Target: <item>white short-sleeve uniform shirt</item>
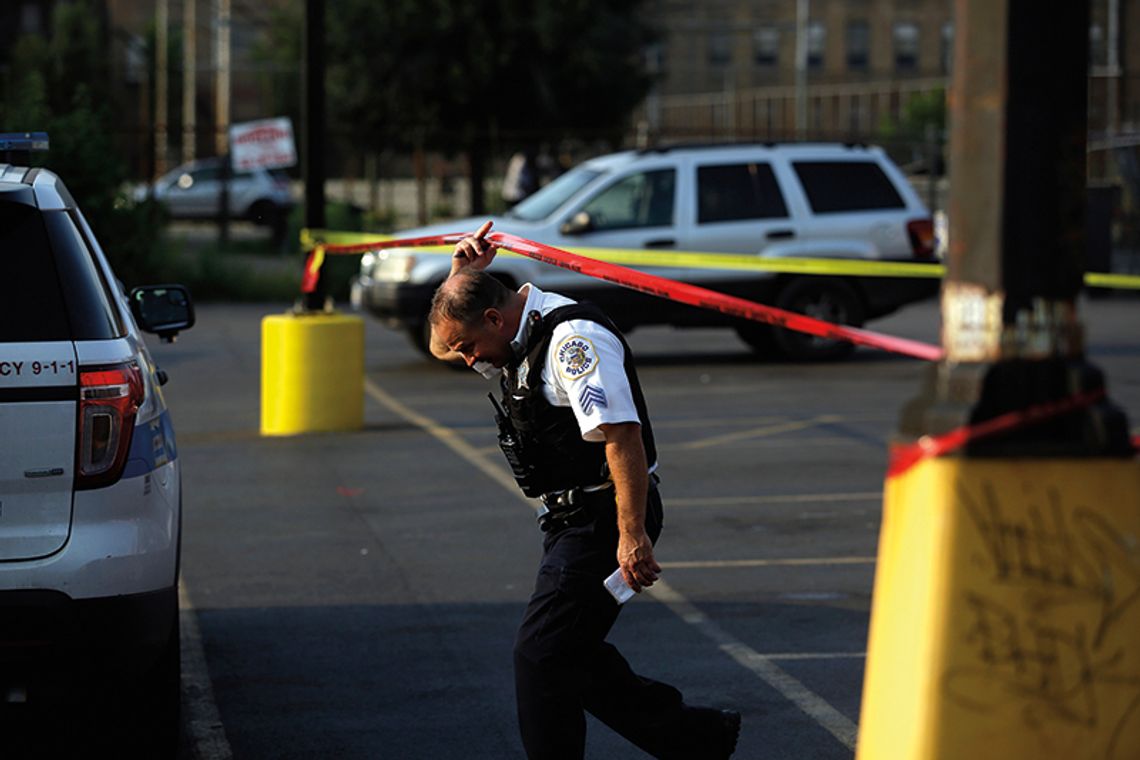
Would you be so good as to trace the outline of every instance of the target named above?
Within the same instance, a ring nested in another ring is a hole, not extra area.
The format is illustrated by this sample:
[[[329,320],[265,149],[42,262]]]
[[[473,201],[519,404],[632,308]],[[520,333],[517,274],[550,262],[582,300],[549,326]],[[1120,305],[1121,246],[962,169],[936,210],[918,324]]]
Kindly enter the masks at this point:
[[[600,425],[640,421],[624,366],[624,348],[619,338],[600,324],[589,320],[574,319],[562,322],[555,327],[541,376],[543,397],[553,405],[571,408],[577,420],[583,439],[592,442],[605,441]],[[520,345],[524,341],[528,314],[536,310],[544,316],[556,308],[576,303],[561,295],[544,292],[528,283],[519,290],[527,292],[527,299],[516,340]],[[524,382],[529,369],[523,365],[517,375]]]

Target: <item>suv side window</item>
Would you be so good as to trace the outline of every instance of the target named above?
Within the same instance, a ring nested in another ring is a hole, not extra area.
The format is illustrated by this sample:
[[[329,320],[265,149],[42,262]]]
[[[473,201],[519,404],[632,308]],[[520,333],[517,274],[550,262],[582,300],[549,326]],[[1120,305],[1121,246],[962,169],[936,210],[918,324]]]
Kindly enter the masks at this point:
[[[43,216],[55,255],[59,276],[59,281],[72,331],[72,338],[76,340],[105,340],[125,336],[125,329],[120,320],[105,282],[83,237],[67,211],[47,211]]]
[[[785,202],[771,167],[763,163],[749,163],[705,166],[698,167],[697,174],[698,224],[743,220],[784,218],[788,216]]]
[[[673,224],[676,175],[675,169],[663,169],[628,175],[604,190],[588,202],[582,209],[590,215],[594,231],[667,226]]]
[[[0,343],[62,341],[70,340],[71,336],[57,269],[42,216],[38,209],[28,204],[0,202],[0,249],[4,275],[0,280]]]
[[[814,213],[819,214],[905,208],[905,203],[891,181],[875,162],[859,162],[795,161],[793,166],[804,189]]]

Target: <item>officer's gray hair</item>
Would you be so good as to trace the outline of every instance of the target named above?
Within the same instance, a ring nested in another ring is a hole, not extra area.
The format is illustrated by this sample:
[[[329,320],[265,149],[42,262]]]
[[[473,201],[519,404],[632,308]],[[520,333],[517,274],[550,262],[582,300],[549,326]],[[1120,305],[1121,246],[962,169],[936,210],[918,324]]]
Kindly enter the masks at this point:
[[[442,318],[464,324],[472,324],[481,318],[486,309],[493,308],[501,309],[507,304],[513,293],[496,278],[481,270],[463,269],[439,286],[434,294],[428,318],[432,325],[438,324]]]

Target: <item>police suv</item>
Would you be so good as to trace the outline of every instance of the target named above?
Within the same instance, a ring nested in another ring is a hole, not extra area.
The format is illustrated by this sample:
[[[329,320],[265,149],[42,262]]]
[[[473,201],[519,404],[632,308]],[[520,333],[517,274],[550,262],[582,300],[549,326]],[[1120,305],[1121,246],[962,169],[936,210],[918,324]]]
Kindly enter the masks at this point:
[[[139,328],[169,340],[194,323],[189,294],[179,286],[145,287],[125,295],[91,229],[61,180],[53,171],[4,164],[4,151],[46,148],[46,136],[0,136],[0,438],[0,711],[59,704],[90,713],[93,706],[122,705],[132,721],[132,739],[150,738],[146,756],[174,753],[179,723],[179,637],[177,587],[181,534],[181,480],[171,420],[160,387],[166,379],[147,351]]]
[[[590,256],[588,248],[645,249],[645,264],[632,263],[634,268],[854,327],[937,292],[938,279],[790,275],[714,268],[666,266],[654,261],[654,252],[667,250],[748,254],[759,257],[836,258],[885,261],[935,262],[931,216],[903,175],[879,147],[844,144],[776,144],[673,147],[617,153],[589,160],[551,182],[501,217],[493,217],[495,229]],[[490,271],[513,288],[530,281],[545,290],[595,302],[625,331],[643,323],[682,326],[731,326],[758,352],[778,352],[800,359],[832,358],[850,352],[851,344],[808,336],[653,297],[525,258],[499,256]],[[416,346],[427,352],[426,316],[433,291],[450,271],[449,257],[415,250],[395,250],[365,254],[351,288],[353,304],[406,331]],[[409,237],[475,230],[485,219],[479,216],[399,233]]]

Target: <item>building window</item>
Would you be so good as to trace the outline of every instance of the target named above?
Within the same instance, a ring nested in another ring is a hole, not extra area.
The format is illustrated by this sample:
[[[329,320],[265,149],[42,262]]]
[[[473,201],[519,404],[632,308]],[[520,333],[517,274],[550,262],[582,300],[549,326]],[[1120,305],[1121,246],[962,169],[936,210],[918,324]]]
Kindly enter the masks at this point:
[[[867,70],[869,63],[870,35],[870,28],[867,21],[853,21],[848,23],[846,31],[846,55],[848,68],[854,70]]]
[[[715,31],[710,33],[708,40],[708,60],[709,64],[722,66],[731,63],[731,41],[728,32],[722,31]]]
[[[822,22],[810,22],[807,29],[808,45],[808,69],[820,69],[823,67],[824,53],[826,41],[826,28]]]
[[[780,33],[776,27],[762,26],[755,30],[753,37],[754,60],[757,65],[768,66],[776,66],[779,62]]]
[[[952,74],[954,39],[954,24],[950,22],[942,24],[941,31],[941,42],[940,61],[942,72],[947,75]]]
[[[908,22],[894,24],[893,35],[894,43],[895,68],[899,71],[915,71],[918,67],[919,41],[919,30],[916,24]]]

